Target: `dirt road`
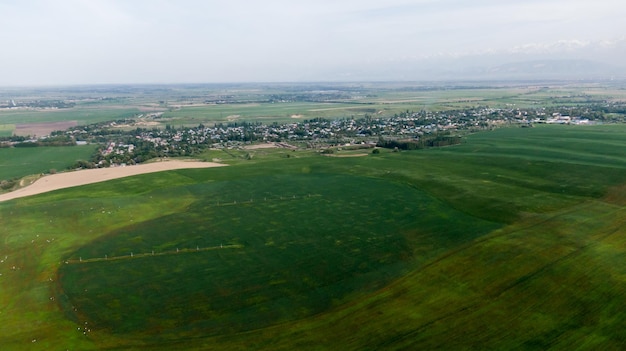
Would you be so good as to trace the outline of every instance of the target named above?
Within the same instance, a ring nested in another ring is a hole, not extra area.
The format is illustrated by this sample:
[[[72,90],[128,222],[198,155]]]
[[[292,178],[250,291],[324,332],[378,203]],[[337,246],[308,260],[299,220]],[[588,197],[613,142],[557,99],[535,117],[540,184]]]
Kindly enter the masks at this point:
[[[125,177],[148,173],[178,169],[193,168],[204,168],[226,166],[223,164],[208,162],[182,161],[174,160],[129,166],[93,169],[67,172],[44,176],[30,185],[8,193],[0,195],[0,202],[47,192],[54,190],[94,183]]]

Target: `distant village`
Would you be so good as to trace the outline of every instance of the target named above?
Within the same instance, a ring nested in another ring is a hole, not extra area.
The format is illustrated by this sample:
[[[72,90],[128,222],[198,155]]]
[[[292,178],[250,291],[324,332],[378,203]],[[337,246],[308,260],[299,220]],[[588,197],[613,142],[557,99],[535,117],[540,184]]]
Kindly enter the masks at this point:
[[[17,110],[30,109],[62,109],[74,107],[76,104],[75,102],[59,100],[35,100],[19,101],[17,102],[13,99],[11,99],[6,101],[0,102],[0,109],[13,109]]]
[[[610,116],[623,116],[624,106],[620,104],[592,107],[537,108],[533,109],[480,107],[451,111],[407,111],[386,117],[366,115],[361,118],[343,118],[333,120],[318,118],[289,123],[232,122],[190,127],[169,125],[161,113],[153,113],[124,120],[73,127],[64,131],[57,131],[46,137],[35,139],[22,138],[2,141],[5,146],[67,145],[94,143],[102,145],[90,161],[81,161],[80,168],[106,167],[112,165],[140,163],[156,157],[194,156],[207,149],[226,149],[241,148],[254,143],[275,143],[276,147],[315,149],[325,152],[337,147],[367,148],[386,147],[398,149],[413,149],[454,144],[461,142],[461,136],[465,133],[513,125],[532,128],[535,124],[586,124],[622,122]]]

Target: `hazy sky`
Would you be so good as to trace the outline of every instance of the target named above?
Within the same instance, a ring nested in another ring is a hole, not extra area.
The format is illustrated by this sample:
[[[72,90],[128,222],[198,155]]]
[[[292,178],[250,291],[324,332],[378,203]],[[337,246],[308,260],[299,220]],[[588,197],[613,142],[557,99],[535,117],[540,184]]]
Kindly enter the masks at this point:
[[[251,81],[287,81],[359,79],[365,70],[375,71],[378,77],[385,78],[385,71],[467,58],[509,57],[554,54],[579,57],[581,52],[612,53],[615,48],[624,48],[626,39],[626,4],[621,0],[533,0],[519,1],[497,0],[229,0],[0,0],[0,86],[54,84],[218,82]]]

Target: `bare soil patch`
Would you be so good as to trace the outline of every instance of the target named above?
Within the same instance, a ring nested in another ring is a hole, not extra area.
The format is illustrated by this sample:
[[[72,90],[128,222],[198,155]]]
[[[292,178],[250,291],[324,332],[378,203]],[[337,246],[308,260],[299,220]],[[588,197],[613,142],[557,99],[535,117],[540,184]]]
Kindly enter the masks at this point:
[[[325,156],[330,157],[346,158],[349,157],[361,157],[368,156],[368,154],[364,154],[360,153],[358,154],[338,154],[340,155],[334,154],[324,154]]]
[[[617,205],[622,206],[626,206],[626,184],[622,184],[624,185],[617,186],[610,188],[606,195],[602,199],[608,203]]]
[[[406,103],[419,102],[423,102],[428,97],[417,97],[409,99],[389,100],[382,100],[376,101],[377,103],[386,104],[397,104]]]
[[[166,112],[167,110],[160,106],[161,105],[154,105],[146,105],[137,107],[139,111],[144,112]]]
[[[18,136],[25,136],[40,137],[50,135],[54,131],[62,131],[78,125],[77,121],[61,121],[59,122],[33,123],[23,124],[16,124],[14,134]]]
[[[135,123],[136,125],[145,126],[159,126],[161,123],[153,121],[139,121]]]
[[[173,160],[121,167],[112,167],[108,168],[92,169],[61,173],[45,176],[37,180],[30,185],[12,192],[0,195],[0,202],[9,200],[43,193],[55,190],[99,182],[136,175],[178,169],[219,167],[227,165],[211,162],[185,161]]]
[[[274,143],[262,143],[264,144],[248,145],[244,147],[244,148],[248,150],[262,149],[275,148],[279,148],[279,146]]]
[[[138,126],[152,126],[152,127],[161,125],[161,123],[153,121],[138,121],[133,124],[134,125],[126,124],[117,124],[113,127],[116,128],[121,129],[128,128],[132,128]]]
[[[310,109],[307,111],[312,112],[330,111],[335,110],[345,110],[356,109],[360,109],[363,107],[355,106],[353,107],[340,107],[326,108]]]

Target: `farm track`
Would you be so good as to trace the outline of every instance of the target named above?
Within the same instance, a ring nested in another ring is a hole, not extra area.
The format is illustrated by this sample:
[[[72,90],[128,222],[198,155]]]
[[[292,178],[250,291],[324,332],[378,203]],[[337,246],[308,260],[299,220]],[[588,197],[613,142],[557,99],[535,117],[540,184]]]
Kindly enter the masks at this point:
[[[211,162],[193,162],[172,160],[172,161],[155,162],[124,167],[118,167],[100,168],[83,170],[60,173],[50,175],[39,178],[32,184],[14,191],[0,195],[0,202],[39,194],[61,189],[90,184],[121,178],[149,173],[182,169],[195,168],[206,168],[226,166],[227,165]]]
[[[230,244],[224,245],[192,249],[187,248],[174,251],[158,252],[142,253],[120,256],[103,257],[82,259],[69,259],[64,261],[65,264],[75,264],[95,262],[111,261],[129,259],[144,258],[158,256],[171,255],[187,253],[192,253],[216,250],[221,249],[239,249],[245,246],[238,244]],[[294,195],[273,197],[255,201],[251,199],[247,201],[217,202],[212,207],[237,206],[255,204],[266,204],[270,202],[285,201],[290,201],[323,196],[320,194],[308,194],[306,195]]]
[[[85,259],[79,258],[78,260],[74,259],[66,260],[64,264],[76,264],[98,262],[103,262],[125,260],[144,258],[160,256],[174,255],[203,252],[224,249],[240,249],[245,246],[238,244],[230,244],[228,245],[223,245],[210,247],[191,249],[178,249],[175,251],[157,252],[134,254],[122,256],[118,256],[94,258]]]
[[[239,205],[259,203],[264,203],[278,201],[284,201],[302,199],[316,197],[322,197],[322,194],[309,194],[305,195],[300,195],[278,196],[274,196],[269,198],[265,197],[261,200],[250,199],[246,201],[231,201],[233,202],[227,201],[218,202],[213,206],[208,206],[211,207],[234,206]]]

